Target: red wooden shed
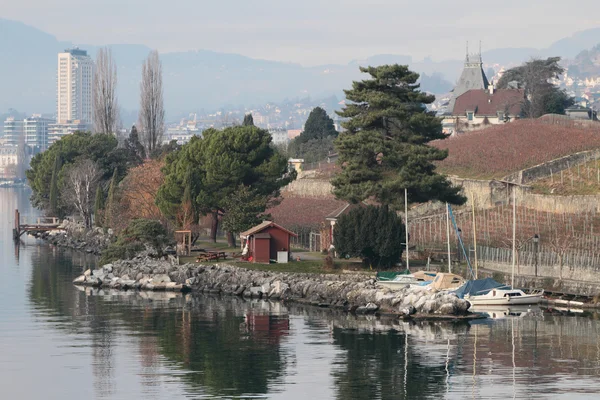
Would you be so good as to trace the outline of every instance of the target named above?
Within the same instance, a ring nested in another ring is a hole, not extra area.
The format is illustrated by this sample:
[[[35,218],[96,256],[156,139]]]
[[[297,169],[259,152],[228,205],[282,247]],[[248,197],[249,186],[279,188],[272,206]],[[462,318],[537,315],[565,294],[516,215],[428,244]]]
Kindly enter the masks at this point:
[[[296,234],[278,225],[271,221],[265,221],[260,224],[240,234],[242,241],[245,241],[245,249],[247,246],[247,252],[246,256],[252,257],[252,262],[263,263],[269,263],[271,259],[280,262],[288,262],[290,251],[290,242],[292,236],[297,237]]]

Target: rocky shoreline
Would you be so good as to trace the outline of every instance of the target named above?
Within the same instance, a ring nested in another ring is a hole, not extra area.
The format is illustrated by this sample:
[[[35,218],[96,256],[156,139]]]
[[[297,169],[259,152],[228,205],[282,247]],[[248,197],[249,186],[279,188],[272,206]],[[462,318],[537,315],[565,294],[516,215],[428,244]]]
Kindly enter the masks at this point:
[[[152,259],[146,256],[140,256],[131,260],[122,260],[106,265],[93,271],[88,270],[73,281],[77,285],[126,290],[177,291],[195,291],[204,293],[233,295],[248,298],[256,298],[296,302],[321,307],[335,308],[362,314],[374,313],[399,315],[405,317],[419,317],[438,318],[442,317],[463,318],[471,315],[468,311],[470,304],[452,294],[441,292],[433,292],[419,288],[408,288],[394,291],[376,286],[375,280],[360,274],[314,274],[269,272],[242,268],[225,264],[219,264],[207,266],[194,264],[176,265],[173,261]]]
[[[56,246],[79,250],[91,254],[100,255],[103,250],[107,248],[111,241],[113,234],[111,228],[105,231],[103,228],[95,227],[91,229],[86,229],[83,225],[67,220],[63,220],[57,229],[52,231],[35,233],[32,235],[38,238],[44,240]]]

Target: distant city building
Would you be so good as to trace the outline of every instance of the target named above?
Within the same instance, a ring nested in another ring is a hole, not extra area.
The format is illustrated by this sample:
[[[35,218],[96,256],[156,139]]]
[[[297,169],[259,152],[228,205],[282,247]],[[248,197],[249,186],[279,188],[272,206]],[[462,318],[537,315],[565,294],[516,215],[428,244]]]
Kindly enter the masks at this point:
[[[6,145],[13,146],[18,145],[20,139],[23,134],[23,121],[12,117],[8,117],[4,122],[4,133],[5,141]]]
[[[183,118],[177,126],[172,126],[167,128],[167,130],[163,136],[163,144],[166,144],[174,140],[181,145],[185,144],[189,142],[193,136],[201,137],[202,129],[199,125],[196,113],[189,114],[189,119]]]
[[[4,121],[5,145],[16,146],[23,140],[26,145],[30,147],[31,151],[30,154],[35,154],[48,148],[48,126],[55,121],[47,118],[43,118],[40,114],[35,114],[30,117],[23,120],[17,119],[13,117],[9,117]]]
[[[90,125],[81,121],[67,121],[63,123],[54,123],[48,125],[48,146],[59,140],[63,137],[67,135],[73,134],[75,132],[80,131],[84,132],[89,130]]]
[[[23,120],[23,130],[25,137],[25,142],[29,147],[33,149],[33,153],[44,151],[48,148],[48,144],[49,126],[54,123],[54,120],[42,117],[40,114],[35,114],[30,117]]]
[[[87,131],[93,122],[92,93],[92,88],[94,65],[92,58],[88,56],[86,50],[74,49],[68,49],[58,55],[57,84],[57,107],[56,120],[57,124],[64,124],[70,121],[77,121],[88,126]]]
[[[16,170],[18,163],[19,152],[17,146],[4,145],[6,146],[0,146],[0,178],[6,179],[10,179],[15,178],[16,174]]]
[[[289,142],[288,131],[284,129],[280,129],[278,128],[276,129],[269,129],[269,133],[271,134],[272,138],[272,142],[274,145],[287,147],[287,146]]]

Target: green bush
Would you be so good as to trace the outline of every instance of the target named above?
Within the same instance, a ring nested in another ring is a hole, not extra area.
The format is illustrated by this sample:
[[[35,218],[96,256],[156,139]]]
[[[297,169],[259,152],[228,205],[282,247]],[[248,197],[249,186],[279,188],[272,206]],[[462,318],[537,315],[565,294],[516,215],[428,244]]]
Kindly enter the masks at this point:
[[[404,246],[404,225],[397,214],[384,207],[356,207],[347,214],[341,216],[338,220],[335,227],[334,244],[341,257],[360,257],[365,265],[377,268],[390,268],[399,262]]]
[[[109,263],[116,260],[133,258],[137,253],[145,249],[146,245],[154,249],[159,256],[162,256],[162,251],[170,242],[168,232],[160,222],[155,220],[141,219],[133,219],[130,223],[121,233],[115,242],[111,243],[107,249],[102,253],[101,264]]]

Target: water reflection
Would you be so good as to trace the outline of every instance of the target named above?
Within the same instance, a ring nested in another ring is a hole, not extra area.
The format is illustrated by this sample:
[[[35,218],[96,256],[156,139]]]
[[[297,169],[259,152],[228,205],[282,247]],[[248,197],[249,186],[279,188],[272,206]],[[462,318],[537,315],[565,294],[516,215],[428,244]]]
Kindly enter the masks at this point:
[[[581,316],[557,314],[535,309],[488,310],[493,318],[469,323],[420,322],[409,323],[391,319],[354,316],[330,310],[226,297],[183,295],[171,293],[138,293],[75,288],[70,281],[96,261],[93,257],[54,248],[25,238],[18,264],[14,257],[10,231],[0,231],[0,249],[7,260],[1,266],[4,278],[0,282],[0,355],[0,383],[7,398],[74,398],[93,393],[94,398],[279,398],[283,399],[328,398],[346,399],[513,398],[594,398],[600,383],[600,323],[596,314]],[[0,209],[13,209],[18,202],[0,191]],[[11,226],[4,213],[0,214],[0,225]]]
[[[124,333],[137,341],[130,357],[136,357],[145,395],[151,395],[160,383],[155,377],[165,364],[185,387],[185,394],[209,397],[227,397],[272,396],[285,393],[287,398],[300,398],[286,382],[290,376],[307,373],[297,365],[298,348],[288,345],[293,335],[309,338],[303,346],[331,346],[336,350],[328,361],[329,368],[319,372],[330,376],[331,395],[339,399],[371,399],[452,397],[491,398],[543,398],[540,387],[562,394],[571,393],[572,385],[565,386],[564,378],[597,383],[600,372],[599,326],[597,319],[548,314],[540,310],[487,310],[497,318],[464,323],[422,322],[417,324],[371,317],[358,317],[331,311],[259,301],[246,301],[237,298],[155,293],[122,292],[87,288],[78,290],[69,281],[83,269],[70,262],[70,255],[62,251],[45,251],[36,249],[30,253],[35,267],[31,276],[30,295],[33,304],[48,315],[69,317],[69,323],[57,327],[90,336],[95,393],[99,397],[113,397],[120,377],[115,374],[116,338]],[[582,396],[594,394],[595,388],[583,384],[576,392]],[[79,262],[90,263],[83,258]]]

